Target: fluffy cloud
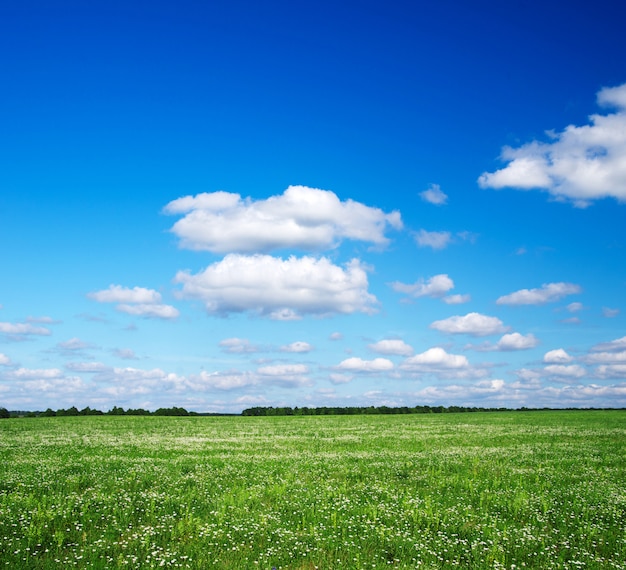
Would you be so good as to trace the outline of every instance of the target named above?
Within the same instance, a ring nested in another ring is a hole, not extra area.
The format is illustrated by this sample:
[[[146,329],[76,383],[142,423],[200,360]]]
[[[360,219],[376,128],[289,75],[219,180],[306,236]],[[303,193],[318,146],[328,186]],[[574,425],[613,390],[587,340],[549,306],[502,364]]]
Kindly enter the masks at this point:
[[[309,372],[308,366],[301,364],[277,364],[260,367],[256,371],[259,376],[261,382],[265,384],[269,383],[286,387],[293,387],[310,385],[312,381],[306,376]]]
[[[376,358],[372,360],[366,360],[356,357],[352,357],[342,361],[336,368],[340,370],[352,372],[359,372],[372,373],[391,371],[394,367],[393,363],[389,360],[384,358]]]
[[[433,322],[429,327],[442,332],[456,334],[466,334],[474,336],[484,336],[506,332],[507,327],[505,327],[500,319],[473,312],[463,316],[454,316],[446,319]]]
[[[552,363],[561,364],[573,361],[573,359],[564,349],[561,348],[549,351],[544,355],[543,360],[546,363]]]
[[[63,373],[59,368],[39,369],[18,368],[10,373],[10,377],[20,380],[32,380],[53,379],[57,379],[63,377]]]
[[[593,200],[608,197],[612,197],[622,202],[626,200],[626,84],[617,87],[601,89],[597,97],[599,105],[616,108],[616,112],[603,115],[595,114],[590,117],[590,124],[582,126],[570,125],[561,133],[547,132],[552,141],[546,143],[534,141],[517,148],[505,147],[500,157],[509,164],[494,173],[483,173],[478,180],[480,187],[497,189],[511,187],[524,190],[535,189],[546,190],[558,199],[571,201],[580,208],[586,206]]]
[[[402,340],[396,339],[385,339],[369,345],[368,348],[373,351],[378,353],[388,355],[409,356],[413,354],[413,348]]]
[[[108,289],[89,293],[87,294],[88,298],[101,303],[118,303],[116,310],[135,316],[151,318],[174,319],[179,316],[179,311],[172,306],[161,304],[161,295],[157,291],[140,287],[128,288],[117,285],[110,285]]]
[[[96,292],[92,292],[87,295],[91,299],[101,303],[138,303],[149,304],[161,302],[161,295],[157,292],[153,290],[140,287],[128,288],[111,284],[108,289]]]
[[[529,349],[537,346],[539,342],[537,338],[532,334],[522,335],[519,333],[515,332],[513,333],[503,335],[496,345],[496,350],[507,351],[512,351]]]
[[[420,193],[420,197],[425,201],[432,204],[437,205],[445,205],[447,201],[448,197],[441,189],[438,184],[431,184],[428,189]]]
[[[329,376],[331,383],[336,385],[343,384],[351,382],[354,377],[352,374],[332,373]]]
[[[510,398],[510,391],[507,384],[502,379],[492,379],[490,380],[483,380],[470,385],[463,384],[463,385],[456,384],[444,386],[429,386],[412,394],[412,397],[418,401],[431,405],[444,403],[447,405],[454,403],[463,405],[467,405],[478,400],[492,401],[498,405],[505,397]]]
[[[198,391],[209,391],[213,390],[226,391],[241,389],[256,385],[259,382],[257,376],[249,372],[209,372],[203,371],[199,374],[190,376],[187,381],[187,385],[192,389]]]
[[[408,358],[402,363],[401,368],[407,370],[432,371],[455,369],[469,368],[470,365],[468,359],[462,355],[449,354],[443,348],[437,347],[433,347],[424,352]]]
[[[365,270],[358,260],[353,260],[341,268],[324,257],[318,259],[311,257],[281,259],[266,255],[245,256],[237,254],[229,254],[221,261],[211,265],[201,273],[194,275],[187,272],[178,272],[175,281],[183,285],[181,297],[201,299],[209,313],[222,315],[248,311],[277,320],[295,319],[307,314],[324,316],[336,313],[348,314],[359,312],[370,314],[375,312],[376,298],[367,292],[368,282]]]
[[[626,378],[626,364],[612,364],[610,365],[601,365],[597,368],[596,372],[596,376],[603,379],[610,378]]]
[[[582,366],[578,365],[570,365],[552,364],[544,367],[545,372],[553,376],[565,377],[572,378],[580,378],[586,374],[586,370]]]
[[[437,298],[442,297],[450,290],[454,287],[454,281],[446,274],[440,274],[432,277],[425,281],[421,279],[412,284],[406,284],[399,282],[393,282],[390,285],[394,291],[410,295],[416,298],[427,296]]]
[[[344,239],[364,241],[380,246],[386,245],[389,241],[385,234],[387,228],[402,229],[401,215],[396,211],[388,214],[377,208],[370,207],[352,200],[341,201],[334,192],[301,186],[290,186],[283,194],[263,200],[242,199],[240,195],[225,192],[205,193],[194,196],[187,196],[170,202],[163,211],[170,214],[184,214],[183,218],[174,224],[172,232],[180,238],[182,246],[190,249],[210,251],[216,253],[264,253],[281,249],[295,248],[307,251],[317,251],[335,247]]]
[[[225,352],[238,354],[247,353],[253,353],[258,351],[258,347],[250,343],[249,339],[232,338],[228,338],[230,339],[225,339],[219,342],[219,345]]]
[[[280,347],[280,352],[299,353],[307,353],[313,350],[313,346],[306,342],[301,341],[297,341]]]
[[[0,333],[18,337],[30,335],[47,336],[51,334],[50,330],[44,327],[35,326],[28,323],[20,323],[0,322]]]
[[[626,363],[626,349],[621,351],[607,352],[596,352],[589,355],[584,360],[589,363],[600,363],[604,364],[609,363]]]
[[[426,230],[422,229],[415,234],[415,242],[421,247],[429,247],[435,250],[445,249],[448,246],[452,239],[451,233],[447,231],[440,232],[434,231],[430,232]]]
[[[539,305],[557,301],[566,295],[577,294],[583,291],[579,285],[568,283],[560,282],[558,283],[552,283],[544,284],[539,288],[519,290],[510,294],[502,296],[497,299],[496,303],[502,305]]]

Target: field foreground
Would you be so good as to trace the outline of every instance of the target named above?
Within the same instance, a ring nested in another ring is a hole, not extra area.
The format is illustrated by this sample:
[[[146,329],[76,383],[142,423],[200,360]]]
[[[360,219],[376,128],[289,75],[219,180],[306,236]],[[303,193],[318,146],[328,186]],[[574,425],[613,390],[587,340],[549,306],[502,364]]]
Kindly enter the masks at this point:
[[[73,417],[0,420],[0,566],[13,569],[66,568],[314,569],[417,568],[626,568],[626,411],[544,411],[390,416],[229,417]]]

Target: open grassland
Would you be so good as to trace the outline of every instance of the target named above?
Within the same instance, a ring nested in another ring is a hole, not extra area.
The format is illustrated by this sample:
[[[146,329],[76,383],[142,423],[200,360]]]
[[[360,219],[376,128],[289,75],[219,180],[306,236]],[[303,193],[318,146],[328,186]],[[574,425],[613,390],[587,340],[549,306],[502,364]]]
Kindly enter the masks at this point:
[[[555,411],[386,416],[228,417],[73,417],[0,420],[0,568],[217,568],[221,569],[452,568],[626,568],[626,411]]]

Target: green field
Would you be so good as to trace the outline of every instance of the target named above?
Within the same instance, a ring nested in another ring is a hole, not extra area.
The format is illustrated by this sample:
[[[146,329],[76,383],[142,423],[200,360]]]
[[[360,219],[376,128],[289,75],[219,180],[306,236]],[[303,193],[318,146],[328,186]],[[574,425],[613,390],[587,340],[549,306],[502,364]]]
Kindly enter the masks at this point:
[[[626,568],[626,411],[539,411],[521,412],[372,416],[244,417],[71,417],[0,420],[0,566],[13,569],[64,568],[220,568],[224,569],[447,568]]]

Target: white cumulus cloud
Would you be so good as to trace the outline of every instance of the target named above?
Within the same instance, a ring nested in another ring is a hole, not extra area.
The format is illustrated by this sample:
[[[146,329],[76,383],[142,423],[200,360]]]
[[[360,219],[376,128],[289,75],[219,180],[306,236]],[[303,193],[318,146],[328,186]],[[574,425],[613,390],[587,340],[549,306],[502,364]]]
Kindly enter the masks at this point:
[[[370,314],[376,311],[377,299],[367,291],[368,283],[366,271],[358,260],[353,260],[341,268],[324,257],[318,259],[311,257],[281,259],[266,255],[247,256],[236,254],[229,254],[222,260],[211,265],[201,273],[193,275],[188,272],[179,272],[174,280],[182,285],[181,297],[201,299],[209,313],[222,315],[240,312],[250,312],[278,320],[284,320],[285,314],[295,319],[307,314],[324,316],[336,313],[348,314],[359,312]]]
[[[155,290],[140,287],[129,288],[111,284],[108,289],[89,293],[87,296],[93,300],[103,303],[161,303],[161,295]]]
[[[573,359],[564,349],[560,348],[546,352],[542,360],[546,363],[554,363],[561,364],[573,361]]]
[[[297,341],[280,347],[280,352],[301,353],[307,353],[313,350],[313,346],[307,342],[301,341]]]
[[[429,371],[445,369],[455,369],[468,368],[470,365],[468,360],[465,356],[447,353],[443,348],[437,347],[433,347],[424,352],[411,357],[405,360],[401,366],[404,369]]]
[[[596,376],[603,379],[610,378],[626,378],[626,364],[612,364],[608,365],[600,365],[596,372]],[[625,394],[626,392],[626,386],[624,386]]]
[[[573,365],[551,364],[552,365],[545,366],[544,369],[548,374],[555,376],[574,378],[580,378],[586,374],[585,370],[582,366],[578,365]]]
[[[484,172],[478,179],[480,187],[497,189],[509,187],[525,190],[536,189],[546,190],[557,199],[567,200],[583,208],[594,200],[611,196],[621,202],[626,201],[626,83],[620,86],[600,90],[597,97],[599,105],[615,109],[613,113],[591,115],[589,124],[581,126],[569,125],[562,133],[548,132],[549,142],[533,141],[518,148],[504,147],[500,158],[509,164],[493,173]]]
[[[580,286],[576,284],[561,282],[553,283],[544,284],[539,288],[519,290],[510,294],[502,296],[497,299],[496,303],[502,305],[539,305],[560,300],[564,296],[580,293],[582,290]]]
[[[428,189],[420,193],[420,197],[425,201],[432,204],[437,205],[445,205],[447,201],[448,197],[441,189],[439,184],[431,184]]]
[[[496,350],[507,351],[512,351],[529,349],[538,345],[539,341],[534,335],[530,334],[525,335],[516,332],[503,335],[496,345]]]
[[[429,327],[442,332],[456,334],[466,334],[474,336],[485,336],[493,334],[503,333],[507,331],[507,327],[505,327],[501,320],[496,317],[487,316],[476,312],[472,312],[462,316],[453,316],[446,319],[433,322]]]
[[[11,361],[9,357],[2,353],[0,353],[0,365],[2,365],[7,366],[11,364]]]
[[[370,373],[383,372],[391,370],[395,367],[390,360],[383,358],[376,358],[372,360],[366,360],[356,357],[352,357],[342,361],[336,368],[340,370],[354,372],[363,372]]]
[[[178,310],[173,306],[162,304],[128,304],[122,303],[117,306],[116,309],[121,312],[135,316],[138,316],[150,318],[173,319],[177,318],[180,314]]]
[[[259,351],[258,347],[254,345],[247,339],[238,338],[233,338],[225,339],[219,342],[220,348],[226,352],[231,353],[237,354],[248,353],[253,353]]]
[[[254,373],[237,371],[231,372],[209,372],[203,371],[196,375],[191,375],[187,380],[187,384],[192,390],[201,391],[210,391],[214,390],[225,391],[235,390],[247,388],[258,384],[258,378]]]
[[[421,247],[429,247],[435,250],[440,250],[446,248],[452,240],[452,236],[450,232],[446,231],[436,232],[438,231],[429,231],[422,229],[415,234],[415,242]]]
[[[163,211],[170,214],[184,214],[183,218],[175,223],[171,231],[181,239],[181,246],[197,250],[206,250],[216,253],[266,253],[274,250],[295,248],[307,251],[318,251],[336,247],[343,239],[358,240],[384,247],[389,241],[385,234],[387,228],[402,229],[400,212],[387,213],[352,200],[341,201],[334,192],[302,186],[291,186],[282,194],[263,200],[242,199],[240,195],[223,192],[200,194],[194,197],[188,196],[170,202]]]
[[[369,349],[380,354],[404,356],[409,356],[413,354],[413,348],[402,340],[396,339],[385,339],[368,345]]]
[[[59,368],[39,369],[18,368],[11,373],[11,377],[21,380],[32,380],[55,379],[63,377],[63,373]]]
[[[175,307],[161,303],[162,298],[160,293],[154,290],[141,287],[128,288],[117,285],[110,285],[108,289],[89,293],[88,292],[87,297],[99,303],[117,303],[116,310],[130,315],[150,318],[173,319],[177,318],[180,313]]]
[[[311,385],[311,380],[306,376],[309,372],[308,366],[301,364],[295,364],[278,364],[259,367],[256,372],[259,376],[260,381],[265,384],[269,383],[287,387],[293,387]]]
[[[595,352],[588,355],[585,359],[586,362],[591,363],[600,363],[604,364],[609,363],[626,363],[626,349],[621,351],[607,352]]]
[[[429,278],[428,280],[420,279],[412,284],[405,284],[397,281],[389,284],[394,291],[410,295],[413,297],[418,298],[427,296],[437,298],[443,297],[446,293],[454,287],[454,281],[446,274],[440,274]]]

